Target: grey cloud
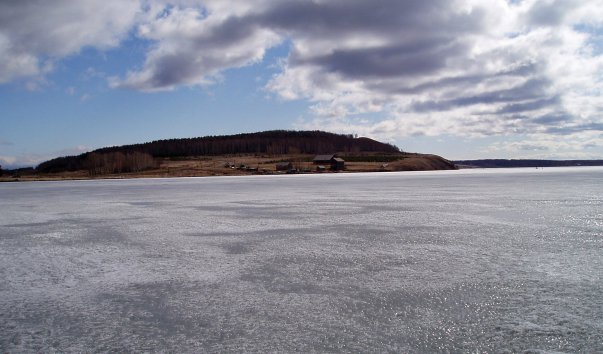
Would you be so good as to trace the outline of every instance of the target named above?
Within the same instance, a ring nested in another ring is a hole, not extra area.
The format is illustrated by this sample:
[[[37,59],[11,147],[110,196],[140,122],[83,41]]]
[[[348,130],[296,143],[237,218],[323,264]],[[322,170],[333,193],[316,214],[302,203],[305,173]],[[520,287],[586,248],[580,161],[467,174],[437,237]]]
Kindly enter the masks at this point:
[[[113,87],[117,87],[148,91],[171,89],[181,85],[195,85],[212,82],[212,78],[223,70],[247,65],[263,57],[263,52],[276,42],[269,39],[277,36],[247,18],[237,17],[229,17],[217,25],[204,27],[203,30],[192,31],[188,29],[178,33],[178,29],[174,29],[163,38],[159,38],[155,47],[148,53],[145,64],[142,70],[129,73],[128,77],[122,80],[114,78],[110,82]],[[204,19],[198,18],[192,20],[198,26]],[[200,14],[205,11],[201,8],[195,9]],[[171,13],[167,12],[168,20]]]
[[[511,102],[538,99],[546,95],[546,90],[550,85],[549,79],[539,78],[537,79],[530,79],[523,84],[510,89],[498,90],[475,95],[457,98],[451,100],[418,102],[412,105],[413,110],[418,112],[439,111],[448,110],[457,107],[468,106],[480,104],[487,104]],[[517,113],[517,108],[521,107],[521,103],[516,103],[505,106],[512,111],[513,107]],[[545,100],[540,100],[543,105]]]
[[[388,36],[404,34],[414,36],[421,34],[444,33],[465,33],[474,31],[485,26],[480,11],[464,14],[454,12],[449,1],[443,0],[424,1],[420,0],[382,0],[369,2],[360,0],[335,0],[325,2],[295,1],[288,1],[276,2],[274,6],[253,19],[259,23],[278,28],[291,32],[298,31],[301,36],[307,35],[336,36],[340,33],[368,32]]]
[[[374,91],[393,94],[418,94],[433,90],[448,88],[463,88],[472,87],[492,77],[530,77],[537,76],[540,70],[539,66],[533,63],[526,63],[510,69],[500,71],[493,74],[480,74],[445,77],[420,84],[406,87],[404,81],[394,78],[394,80],[384,80],[374,83],[371,82],[367,83],[367,87]]]
[[[547,125],[551,125],[563,123],[572,121],[573,117],[569,114],[564,112],[560,112],[558,113],[541,115],[536,117],[530,121],[537,124]]]
[[[510,68],[506,70],[503,70],[495,74],[494,76],[519,76],[526,77],[531,76],[540,72],[542,68],[536,63],[530,62],[522,63],[516,67]]]
[[[451,87],[465,87],[474,85],[486,79],[487,75],[463,75],[465,76],[446,77],[417,85],[409,86],[405,86],[404,83],[399,80],[388,80],[385,82],[369,83],[367,87],[375,91],[394,94],[419,94],[430,90]]]
[[[556,94],[556,96],[549,98],[533,100],[533,101],[523,103],[514,103],[506,105],[497,111],[497,113],[503,114],[524,112],[528,111],[532,111],[548,107],[553,107],[557,106],[560,102],[560,96]],[[544,121],[544,120],[540,123],[550,123],[553,121]]]
[[[165,87],[184,82],[194,74],[197,69],[194,64],[196,64],[180,53],[176,54],[171,54],[160,57],[154,64],[157,69],[153,72],[155,73],[150,83],[156,87]]]
[[[138,1],[102,0],[72,1],[66,0],[46,1],[42,0],[0,1],[0,83],[10,81],[17,78],[44,74],[52,61],[77,52],[85,46],[107,48],[117,45],[133,24],[140,7]]]
[[[218,48],[224,45],[228,45],[232,43],[241,42],[252,35],[254,31],[258,29],[258,26],[248,19],[239,17],[231,17],[226,20],[218,27],[206,33],[199,33],[194,37],[190,44],[194,45],[188,50],[200,50],[214,48]]]
[[[197,55],[192,51],[178,53],[160,56],[154,61],[152,69],[153,74],[151,78],[139,86],[134,85],[130,88],[143,88],[146,86],[159,89],[172,87],[184,84],[193,84],[196,82],[190,82],[191,78],[201,77],[205,78],[222,68],[225,63],[224,59],[219,55],[206,55],[196,61],[191,59]],[[233,66],[243,65],[247,59],[246,55],[230,57],[227,63]]]
[[[201,33],[183,36],[171,45],[172,51],[168,53],[150,52],[145,68],[117,86],[149,90],[167,88],[181,84],[189,85],[201,82],[203,78],[227,68],[246,65],[254,61],[248,55],[252,51],[249,41],[261,31],[270,31],[279,36],[290,38],[294,43],[298,40],[330,40],[336,43],[342,38],[352,36],[376,36],[392,43],[375,47],[368,43],[365,48],[347,49],[334,47],[332,53],[314,53],[309,56],[293,50],[288,59],[288,65],[295,66],[311,65],[322,68],[324,72],[336,72],[348,78],[366,78],[396,76],[416,76],[436,72],[445,66],[450,57],[460,56],[467,51],[468,46],[461,38],[466,34],[478,31],[485,26],[480,10],[469,13],[453,11],[449,2],[442,0],[428,2],[415,0],[383,0],[374,2],[338,0],[321,3],[304,1],[282,1],[269,3],[264,7],[259,6],[256,12],[241,16],[232,16]],[[247,57],[229,58],[224,55],[234,46],[241,48]],[[179,66],[172,65],[175,61],[171,56],[181,56]],[[219,63],[211,63],[213,54],[218,59]],[[264,50],[277,43],[270,43]]]
[[[336,50],[325,56],[306,59],[298,59],[293,56],[290,61],[291,65],[317,65],[329,72],[336,72],[351,78],[392,77],[419,76],[434,72],[446,66],[446,59],[466,50],[466,45],[446,38],[430,38],[424,41],[414,41],[399,45],[376,48],[367,48],[347,50]]]
[[[449,2],[443,1],[389,0],[376,2],[356,1],[332,1],[324,3],[306,2],[284,2],[258,17],[258,22],[281,30],[296,38],[331,39],[335,45],[331,53],[301,54],[293,49],[288,59],[288,64],[293,67],[307,65],[319,67],[326,72],[335,72],[352,79],[418,76],[436,72],[446,66],[447,60],[467,53],[468,46],[464,39],[465,35],[482,29],[485,25],[480,12],[466,13],[455,13]],[[338,48],[337,44],[340,38],[354,36],[376,36],[385,40],[388,44],[376,46],[368,43],[363,47],[351,49]]]
[[[397,1],[393,0],[368,2],[364,1],[345,1],[337,0],[323,3],[304,1],[293,1],[276,3],[276,5],[264,13],[255,17],[258,22],[265,23],[286,30],[300,30],[306,33],[317,33],[324,34],[359,30],[363,31],[382,32],[385,28],[394,29],[403,24],[420,26],[426,26],[415,14],[429,12],[435,15],[433,10],[444,1],[438,0],[431,4],[421,1],[414,0],[408,1]]]
[[[592,123],[582,124],[571,124],[560,126],[553,126],[548,128],[547,131],[548,133],[555,134],[565,135],[585,131],[598,131],[603,132],[603,123],[593,122]]]

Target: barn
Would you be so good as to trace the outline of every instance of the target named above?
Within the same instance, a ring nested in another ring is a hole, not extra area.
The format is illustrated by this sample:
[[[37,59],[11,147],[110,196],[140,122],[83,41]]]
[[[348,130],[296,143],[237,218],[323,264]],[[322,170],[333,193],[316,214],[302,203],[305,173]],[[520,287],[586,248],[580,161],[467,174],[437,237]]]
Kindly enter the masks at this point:
[[[336,154],[330,154],[328,155],[318,155],[313,159],[313,163],[316,165],[329,165],[331,166],[331,170],[341,170],[345,169],[345,162],[342,158],[338,158]]]

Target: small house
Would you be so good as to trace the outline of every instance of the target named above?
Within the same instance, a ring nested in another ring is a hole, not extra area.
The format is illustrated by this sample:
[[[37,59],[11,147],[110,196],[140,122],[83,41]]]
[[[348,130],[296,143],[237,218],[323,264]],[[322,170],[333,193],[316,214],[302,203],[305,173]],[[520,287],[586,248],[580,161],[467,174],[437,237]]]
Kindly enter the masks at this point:
[[[331,168],[336,171],[345,169],[345,162],[343,159],[336,157],[335,156],[332,160],[331,164]]]
[[[345,161],[334,154],[329,154],[331,155],[318,155],[313,159],[313,163],[316,165],[329,165],[331,166],[331,170],[336,170],[334,171],[346,169],[345,168]]]

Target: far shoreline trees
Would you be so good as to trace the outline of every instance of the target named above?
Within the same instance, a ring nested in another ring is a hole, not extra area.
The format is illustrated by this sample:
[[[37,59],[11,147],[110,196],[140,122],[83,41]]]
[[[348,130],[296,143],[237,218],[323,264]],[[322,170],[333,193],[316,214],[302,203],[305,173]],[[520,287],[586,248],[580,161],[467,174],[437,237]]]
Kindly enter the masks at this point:
[[[98,175],[118,173],[122,173],[139,172],[156,166],[154,158],[149,154],[138,152],[124,153],[117,151],[119,152],[102,153],[92,152],[84,159],[84,164],[90,175]]]

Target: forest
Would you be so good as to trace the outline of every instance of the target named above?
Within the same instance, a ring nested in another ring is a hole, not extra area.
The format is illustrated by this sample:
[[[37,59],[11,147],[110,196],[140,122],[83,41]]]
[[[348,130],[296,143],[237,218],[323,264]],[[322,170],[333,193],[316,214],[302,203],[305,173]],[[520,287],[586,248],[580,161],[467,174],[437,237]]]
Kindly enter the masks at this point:
[[[399,153],[400,149],[394,145],[379,142],[368,138],[345,134],[337,134],[321,131],[297,131],[276,130],[263,132],[220,136],[211,136],[191,138],[159,140],[146,143],[102,148],[94,151],[75,156],[60,157],[44,162],[37,166],[36,171],[43,173],[51,173],[69,171],[88,170],[91,175],[111,173],[134,172],[156,167],[156,158],[174,158],[181,157],[249,154],[281,155],[292,154],[319,154],[342,153],[348,154],[361,153]]]

